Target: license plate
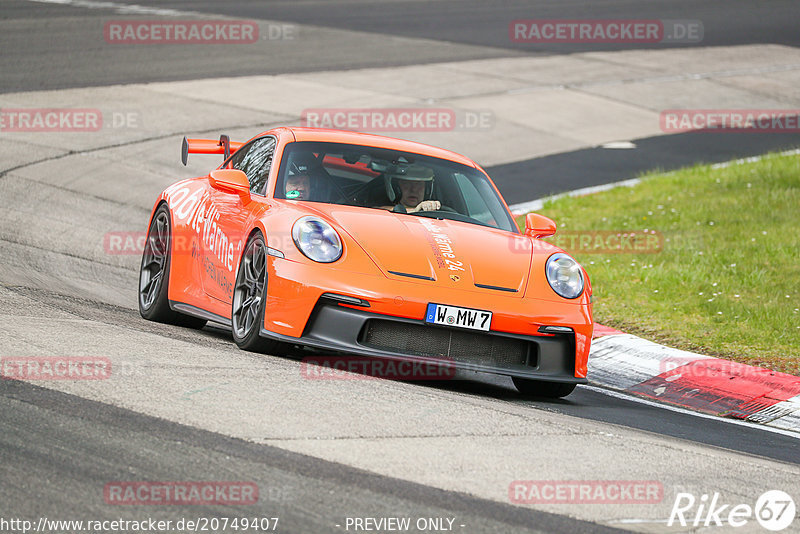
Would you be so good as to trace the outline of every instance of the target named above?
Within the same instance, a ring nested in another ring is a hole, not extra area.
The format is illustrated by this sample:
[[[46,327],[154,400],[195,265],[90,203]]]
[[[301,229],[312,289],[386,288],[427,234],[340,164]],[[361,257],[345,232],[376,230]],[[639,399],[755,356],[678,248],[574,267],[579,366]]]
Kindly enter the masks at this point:
[[[492,312],[439,304],[430,303],[427,307],[425,323],[427,323],[485,331],[489,331],[491,326]]]

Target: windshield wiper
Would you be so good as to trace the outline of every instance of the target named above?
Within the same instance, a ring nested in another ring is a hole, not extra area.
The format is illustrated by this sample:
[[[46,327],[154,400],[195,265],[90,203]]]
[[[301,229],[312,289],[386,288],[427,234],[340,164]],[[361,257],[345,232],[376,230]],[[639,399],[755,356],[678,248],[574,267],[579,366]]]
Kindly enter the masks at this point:
[[[468,216],[455,212],[437,210],[432,211],[419,211],[407,214],[409,215],[413,215],[444,220],[453,220],[495,228],[493,226]]]

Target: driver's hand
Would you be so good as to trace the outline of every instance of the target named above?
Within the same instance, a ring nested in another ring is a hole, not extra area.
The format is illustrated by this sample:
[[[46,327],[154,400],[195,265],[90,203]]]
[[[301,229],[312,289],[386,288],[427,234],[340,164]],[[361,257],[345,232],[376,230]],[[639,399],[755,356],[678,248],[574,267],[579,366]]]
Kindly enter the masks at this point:
[[[408,212],[427,211],[435,211],[440,209],[441,205],[440,201],[434,200],[426,200],[417,205],[417,206]]]

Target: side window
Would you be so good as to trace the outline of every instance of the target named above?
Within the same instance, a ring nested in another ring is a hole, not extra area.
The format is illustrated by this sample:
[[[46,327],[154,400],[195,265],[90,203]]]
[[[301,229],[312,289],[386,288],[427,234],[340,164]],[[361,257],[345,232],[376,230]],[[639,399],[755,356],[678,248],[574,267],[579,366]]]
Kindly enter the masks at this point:
[[[256,140],[248,146],[237,151],[231,159],[231,164],[232,168],[242,170],[247,175],[250,185],[250,190],[255,193],[259,194],[263,194],[273,160],[276,144],[276,139],[272,137],[265,137]]]

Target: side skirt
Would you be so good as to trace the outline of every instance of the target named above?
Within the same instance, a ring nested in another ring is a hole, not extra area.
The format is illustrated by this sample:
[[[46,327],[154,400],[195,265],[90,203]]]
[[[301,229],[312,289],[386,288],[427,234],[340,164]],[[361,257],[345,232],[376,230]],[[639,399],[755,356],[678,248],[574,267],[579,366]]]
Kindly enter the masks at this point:
[[[231,320],[198,307],[184,303],[170,300],[169,303],[171,309],[185,314],[221,324],[228,327],[232,326]]]

